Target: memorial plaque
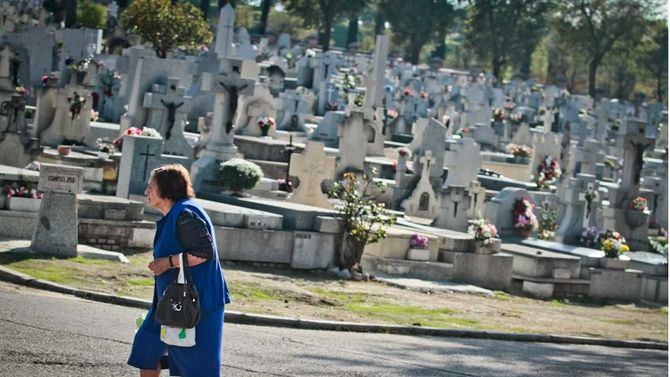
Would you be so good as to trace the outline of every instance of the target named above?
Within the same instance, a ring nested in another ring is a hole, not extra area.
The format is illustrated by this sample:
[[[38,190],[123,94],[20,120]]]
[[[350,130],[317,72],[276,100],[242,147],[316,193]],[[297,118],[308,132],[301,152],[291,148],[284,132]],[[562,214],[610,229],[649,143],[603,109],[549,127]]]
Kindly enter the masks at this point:
[[[84,168],[69,166],[42,163],[40,167],[40,177],[37,190],[45,193],[49,192],[69,194],[79,194],[82,190]]]

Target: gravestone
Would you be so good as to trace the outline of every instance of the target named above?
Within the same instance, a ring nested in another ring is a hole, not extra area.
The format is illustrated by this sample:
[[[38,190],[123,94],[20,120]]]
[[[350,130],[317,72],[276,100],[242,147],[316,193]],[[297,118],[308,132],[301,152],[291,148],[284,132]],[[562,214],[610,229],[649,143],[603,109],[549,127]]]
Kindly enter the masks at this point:
[[[345,111],[329,111],[324,116],[315,130],[310,136],[310,140],[318,141],[324,143],[325,146],[331,148],[338,148],[339,143],[338,132],[345,119]]]
[[[470,201],[466,188],[467,187],[453,185],[443,188],[440,192],[440,199],[439,197],[440,208],[438,216],[433,225],[433,226],[456,231],[463,232],[467,231],[468,225],[468,209]]]
[[[322,182],[328,180],[332,180],[335,172],[335,157],[327,157],[321,143],[312,141],[308,141],[302,154],[295,153],[291,155],[289,175],[298,177],[301,182],[288,201],[318,207],[331,209],[333,208],[326,195],[322,193]]]
[[[150,177],[151,171],[161,165],[177,163],[184,165],[188,170],[190,163],[190,159],[182,156],[168,155],[164,155],[162,150],[163,140],[159,138],[154,138],[142,136],[129,136],[127,135],[123,137],[123,151],[119,167],[118,179],[116,196],[123,198],[131,198],[134,196],[143,196]]]
[[[485,216],[490,222],[496,226],[499,237],[512,236],[517,234],[517,230],[514,226],[512,211],[516,199],[522,199],[532,201],[531,197],[525,189],[520,188],[506,187],[495,196],[491,201],[487,203]]]
[[[214,50],[219,59],[229,58],[232,55],[235,18],[235,9],[228,3],[223,7],[221,9],[216,33],[215,48]]]
[[[556,232],[556,240],[559,242],[576,244],[583,230],[591,226],[596,226],[596,212],[600,205],[600,199],[595,176],[586,174],[578,174],[576,178],[569,178],[569,183],[566,192],[564,202],[566,206],[565,212],[561,219],[559,227]]]
[[[235,57],[244,60],[255,60],[258,53],[257,52],[252,44],[251,45],[249,34],[246,28],[242,27],[238,29],[236,37],[237,37],[237,42],[235,45]]]
[[[41,143],[54,146],[60,144],[65,140],[74,140],[82,143],[90,131],[92,97],[90,91],[82,86],[72,85],[67,85],[66,87],[58,90],[55,100],[51,105],[56,110],[53,119],[49,128],[42,132],[40,136]]]
[[[486,190],[478,180],[472,180],[468,188],[468,193],[470,200],[470,204],[468,207],[468,211],[467,215],[470,220],[477,219],[483,216],[485,212],[485,208]]]
[[[454,185],[455,186],[467,187],[471,181],[476,180],[482,163],[482,158],[480,154],[480,148],[473,139],[467,138],[462,138],[455,142],[448,142],[450,150],[445,153],[445,166],[449,169],[447,177],[443,185],[444,188]]]
[[[40,177],[37,190],[44,193],[38,216],[37,226],[32,238],[31,247],[35,252],[62,256],[73,257],[77,255],[78,232],[78,210],[76,194],[81,193],[84,169],[80,167],[57,165],[42,163],[40,169]]]
[[[0,143],[0,164],[22,168],[34,161],[39,151],[39,147],[37,139],[31,137],[25,120],[25,99],[22,95],[15,94],[8,100],[1,103],[0,108],[4,114],[0,121],[0,127],[2,140]]]
[[[532,136],[530,130],[529,124],[523,121],[514,134],[512,138],[512,142],[513,144],[530,146],[532,142]]]
[[[257,83],[255,86],[253,95],[243,99],[239,109],[238,115],[236,118],[236,134],[255,136],[262,136],[262,131],[258,123],[259,119],[265,117],[271,117],[276,120],[276,101],[266,85]],[[274,133],[274,129],[270,129],[270,134]]]
[[[199,159],[193,163],[191,173],[194,189],[199,190],[207,186],[211,188],[218,186],[218,180],[217,176],[219,164],[237,156],[237,148],[234,143],[234,118],[237,111],[239,98],[240,95],[249,95],[253,93],[255,81],[258,73],[258,68],[255,62],[232,59],[222,59],[221,64],[221,72],[217,74],[203,73],[203,90],[211,91],[216,94],[212,126],[209,135],[209,141]]]
[[[383,88],[385,81],[385,74],[387,62],[387,57],[389,46],[389,39],[388,35],[382,34],[376,36],[376,40],[372,70],[368,76],[366,86],[366,101],[368,101],[370,106],[378,107],[381,106],[383,96],[384,96]]]
[[[61,73],[66,67],[65,60],[70,57],[77,61],[85,59],[95,55],[101,53],[102,49],[102,29],[81,28],[73,29],[62,29],[62,45],[60,67]]]
[[[306,97],[306,88],[298,88],[298,89],[281,93],[279,96],[281,103],[281,111],[282,115],[281,119],[278,123],[278,129],[282,130],[297,131],[305,131],[305,114],[309,114],[311,111],[311,107],[309,101]]]
[[[405,215],[427,218],[434,220],[438,214],[439,206],[438,200],[430,181],[430,169],[432,165],[436,163],[436,159],[432,157],[432,151],[426,150],[423,156],[419,159],[422,169],[419,181],[416,186],[410,197],[406,199],[401,203],[401,207],[405,210]]]
[[[554,158],[560,163],[561,149],[561,135],[548,132],[543,132],[531,131],[532,139],[532,148],[531,167],[534,173],[541,161],[547,156]],[[561,168],[565,168],[562,165]]]
[[[347,171],[352,171],[361,172],[365,170],[364,160],[367,154],[368,144],[375,139],[374,129],[371,123],[374,122],[372,109],[364,107],[359,107],[353,104],[353,95],[350,95],[350,101],[345,112],[345,119],[339,133],[339,155],[340,161],[337,172],[337,176]]]
[[[147,120],[145,126],[155,129],[159,132],[165,141],[163,147],[163,153],[184,156],[192,158],[193,154],[193,149],[183,136],[184,129],[186,121],[186,115],[190,110],[191,98],[184,95],[185,88],[178,86],[179,80],[176,78],[167,78],[167,85],[154,84],[151,91],[144,94],[143,106],[147,109]]]
[[[431,151],[431,156],[435,161],[431,165],[429,173],[431,185],[435,188],[440,188],[442,181],[442,177],[444,173],[446,146],[445,136],[447,129],[444,124],[433,118],[428,119],[422,118],[415,124],[418,132],[412,142],[408,147],[415,156],[414,162],[415,170],[419,172],[419,158],[424,155],[426,151]],[[420,121],[422,124],[420,127]]]

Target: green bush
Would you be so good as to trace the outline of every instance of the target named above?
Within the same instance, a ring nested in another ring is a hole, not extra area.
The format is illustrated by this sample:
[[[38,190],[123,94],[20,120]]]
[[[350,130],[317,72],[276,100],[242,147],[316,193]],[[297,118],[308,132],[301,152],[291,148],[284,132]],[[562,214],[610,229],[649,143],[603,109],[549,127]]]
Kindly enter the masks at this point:
[[[219,170],[219,180],[224,189],[239,192],[245,190],[253,189],[263,176],[263,172],[259,166],[251,162],[239,158],[235,158],[221,164]]]
[[[96,4],[90,1],[85,0],[78,3],[77,12],[77,19],[82,26],[87,28],[100,29],[105,26],[107,15],[107,11],[106,7],[100,4]]]

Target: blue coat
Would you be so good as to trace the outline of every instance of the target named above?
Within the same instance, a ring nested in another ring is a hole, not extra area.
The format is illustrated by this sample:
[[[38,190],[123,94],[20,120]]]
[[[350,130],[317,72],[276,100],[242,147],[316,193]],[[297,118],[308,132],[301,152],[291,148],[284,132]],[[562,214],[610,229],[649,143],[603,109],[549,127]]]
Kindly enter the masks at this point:
[[[201,300],[201,318],[196,328],[196,345],[192,347],[178,347],[165,345],[160,339],[160,325],[155,321],[153,305],[147,314],[145,320],[136,333],[128,364],[141,369],[156,369],[167,351],[170,375],[190,377],[218,377],[220,373],[224,310],[225,304],[230,303],[230,294],[219,262],[214,231],[211,221],[203,209],[192,199],[185,199],[175,203],[168,213],[158,221],[154,243],[154,258],[160,258],[188,251],[177,240],[176,225],[179,215],[186,210],[191,211],[204,220],[211,235],[215,257],[190,269],[190,276],[195,284]],[[171,269],[155,277],[155,299],[159,299],[166,287],[177,278],[178,269]]]

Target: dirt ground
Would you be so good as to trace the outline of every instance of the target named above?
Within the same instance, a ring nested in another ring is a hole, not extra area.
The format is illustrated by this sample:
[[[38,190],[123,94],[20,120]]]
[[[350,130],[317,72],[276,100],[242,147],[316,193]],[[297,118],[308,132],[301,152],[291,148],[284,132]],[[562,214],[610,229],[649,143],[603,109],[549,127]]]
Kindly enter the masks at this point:
[[[247,264],[224,262],[223,266],[234,301],[226,309],[236,311],[277,315],[296,318],[409,325],[511,332],[584,336],[605,338],[668,341],[668,307],[655,308],[639,306],[635,304],[591,301],[541,300],[509,295],[498,291],[493,297],[468,294],[437,292],[425,293],[393,287],[379,282],[358,282],[337,280],[325,271],[300,271],[281,268],[257,267]],[[37,277],[76,287],[121,295],[150,299],[153,291],[153,279],[146,267],[151,258],[150,252],[129,256],[130,264],[88,260],[81,258],[57,259],[26,254],[16,249],[12,252],[0,253],[0,264]]]

